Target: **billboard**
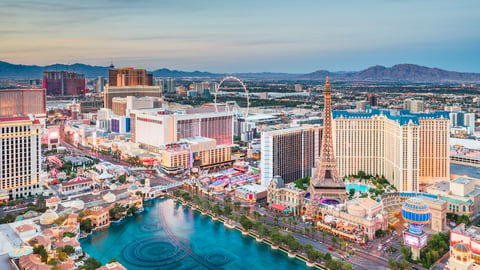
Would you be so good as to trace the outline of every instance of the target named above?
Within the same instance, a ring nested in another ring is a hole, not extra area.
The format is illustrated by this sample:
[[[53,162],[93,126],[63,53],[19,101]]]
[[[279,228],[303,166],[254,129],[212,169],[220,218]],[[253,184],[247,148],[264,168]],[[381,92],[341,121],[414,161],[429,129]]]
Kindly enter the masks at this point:
[[[425,233],[418,235],[407,232],[405,232],[404,235],[404,243],[409,246],[420,248],[424,247],[427,243],[427,234]]]
[[[54,144],[59,143],[59,136],[60,130],[59,126],[51,126],[49,127],[48,128],[48,143],[50,144]]]
[[[419,247],[419,238],[415,236],[408,234],[405,233],[404,236],[404,243],[409,246],[418,247]]]

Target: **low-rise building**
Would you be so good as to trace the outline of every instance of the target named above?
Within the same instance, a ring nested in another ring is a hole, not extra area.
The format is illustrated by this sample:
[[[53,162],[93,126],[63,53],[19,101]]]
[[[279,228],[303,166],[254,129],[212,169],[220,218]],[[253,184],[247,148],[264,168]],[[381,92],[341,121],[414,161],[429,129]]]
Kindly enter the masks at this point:
[[[286,213],[292,213],[298,215],[304,202],[305,192],[304,190],[295,187],[294,182],[286,185],[282,177],[276,175],[270,182],[268,187],[268,191],[267,202],[270,208],[274,210]]]
[[[466,245],[471,251],[471,257],[476,264],[480,264],[480,227],[472,226],[467,228],[465,224],[460,224],[450,232],[450,247],[454,246],[458,243],[462,243]]]
[[[93,183],[93,181],[91,178],[77,177],[69,181],[60,185],[59,192],[63,195],[67,195],[77,193],[90,188],[90,187]]]
[[[221,168],[232,164],[231,151],[231,145],[217,145],[215,139],[213,139],[202,137],[194,137],[190,138],[187,138],[181,141],[165,145],[160,148],[161,159],[160,164],[164,172],[169,173],[178,173],[190,168],[195,167],[204,169],[213,168]]]
[[[96,228],[98,228],[105,227],[110,225],[109,210],[108,208],[96,207],[94,207],[94,208],[90,210],[89,214],[90,215],[86,216],[92,220],[92,226]]]
[[[448,202],[448,212],[454,213],[460,215],[465,214],[472,218],[477,215],[480,208],[480,180],[463,176],[455,179],[449,182],[447,181],[442,181],[427,187],[427,193],[431,194],[438,195],[438,199]]]
[[[256,202],[263,199],[267,197],[267,188],[263,186],[255,184],[249,184],[241,186],[240,186],[236,188],[235,193],[236,198],[237,198],[243,201],[254,202]]]

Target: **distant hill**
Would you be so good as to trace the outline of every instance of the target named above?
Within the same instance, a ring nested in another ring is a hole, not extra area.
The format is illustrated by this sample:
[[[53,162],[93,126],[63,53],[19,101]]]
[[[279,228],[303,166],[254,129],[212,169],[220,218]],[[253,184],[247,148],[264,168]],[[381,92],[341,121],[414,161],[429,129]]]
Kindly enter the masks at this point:
[[[385,81],[408,82],[444,82],[449,81],[476,82],[480,82],[480,73],[463,73],[451,71],[448,71],[436,68],[432,68],[411,64],[399,64],[388,68],[380,65],[374,66],[358,72],[334,73],[322,70],[307,74],[301,77],[301,79],[314,80],[327,76],[334,78],[335,80],[348,81]]]
[[[404,82],[445,82],[449,81],[470,82],[480,82],[480,73],[463,73],[427,67],[411,64],[399,64],[389,68],[377,65],[358,72],[332,72],[325,70],[321,70],[306,74],[276,73],[267,72],[255,73],[237,73],[236,75],[242,78],[257,79],[296,80],[322,80],[327,76],[339,81],[381,81]],[[85,74],[87,78],[94,78],[98,76],[102,76],[107,77],[109,67],[94,66],[78,63],[67,65],[62,64],[45,66],[27,65],[18,65],[0,61],[0,78],[39,79],[43,77],[43,71],[48,70],[65,70],[74,71]],[[166,68],[162,68],[150,72],[156,77],[170,77],[175,78],[186,77],[209,78],[220,78],[227,74],[198,71],[194,71],[190,72],[186,71],[171,70]]]

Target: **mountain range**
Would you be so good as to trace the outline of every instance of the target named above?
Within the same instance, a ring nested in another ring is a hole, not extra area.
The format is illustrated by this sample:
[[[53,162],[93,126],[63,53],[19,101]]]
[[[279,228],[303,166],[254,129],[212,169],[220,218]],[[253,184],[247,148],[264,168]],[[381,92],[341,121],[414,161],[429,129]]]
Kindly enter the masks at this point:
[[[338,81],[380,81],[403,82],[480,82],[480,73],[464,73],[452,71],[448,71],[436,68],[432,68],[411,64],[399,64],[391,67],[377,66],[370,67],[364,70],[353,72],[332,72],[325,70],[321,70],[306,74],[276,73],[267,72],[257,73],[236,73],[236,75],[242,78],[259,79],[277,79],[300,80],[322,80],[327,76]],[[41,79],[44,70],[64,70],[75,71],[79,73],[84,73],[87,78],[94,78],[98,76],[108,77],[108,71],[109,67],[94,66],[78,63],[70,65],[59,64],[46,66],[26,65],[18,65],[0,61],[0,78],[33,79]],[[152,71],[154,77],[170,77],[177,78],[184,77],[207,78],[217,78],[225,76],[226,74],[197,71],[190,72],[186,71],[171,70],[166,68],[163,68]]]

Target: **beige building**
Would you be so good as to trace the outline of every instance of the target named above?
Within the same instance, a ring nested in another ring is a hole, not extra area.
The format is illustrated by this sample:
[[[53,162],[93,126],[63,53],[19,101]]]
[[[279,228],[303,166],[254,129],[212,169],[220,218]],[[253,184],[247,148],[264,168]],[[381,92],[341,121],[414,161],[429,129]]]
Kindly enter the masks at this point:
[[[204,169],[211,168],[219,168],[227,165],[231,165],[232,161],[231,154],[231,145],[216,145],[216,140],[202,137],[193,137],[184,139],[178,142],[171,143],[160,147],[159,153],[161,157],[160,165],[166,173],[177,173],[189,168],[196,167]]]
[[[112,110],[113,102],[113,98],[117,97],[124,98],[128,96],[141,97],[162,97],[162,90],[161,86],[155,86],[139,85],[137,86],[106,86],[104,93],[104,107]]]
[[[476,179],[462,176],[450,181],[444,181],[436,183],[427,187],[427,193],[438,195],[440,200],[447,202],[448,206],[448,211],[460,215],[466,214],[471,218],[477,216],[480,209],[480,179]]]
[[[0,117],[0,190],[2,195],[0,200],[11,198],[27,197],[43,193],[41,177],[41,155],[40,151],[41,145],[41,122],[30,115],[29,116],[7,117]]]
[[[130,96],[126,97],[114,97],[112,100],[112,111],[115,115],[120,116],[130,116],[130,110],[139,109],[145,109],[158,108],[162,107],[163,99],[156,97],[139,97]]]
[[[384,175],[399,191],[418,191],[421,184],[428,184],[436,181],[449,180],[449,126],[448,113],[440,112],[417,114],[410,114],[404,111],[369,110],[364,113],[344,111],[333,111],[333,119],[334,147],[339,175],[344,176],[356,174],[361,171],[374,175]]]
[[[475,264],[472,256],[472,252],[469,246],[465,244],[460,242],[455,244],[450,247],[450,255],[449,259],[445,268],[447,270],[479,270],[480,266]]]
[[[301,208],[303,206],[304,202],[305,191],[301,189],[295,187],[294,183],[286,184],[283,179],[279,176],[275,176],[270,182],[268,186],[267,192],[268,194],[267,198],[267,202],[269,206],[278,205],[286,208],[280,211],[284,211],[292,213],[296,215],[300,214]]]

